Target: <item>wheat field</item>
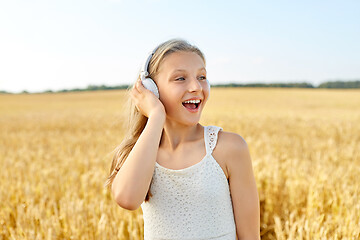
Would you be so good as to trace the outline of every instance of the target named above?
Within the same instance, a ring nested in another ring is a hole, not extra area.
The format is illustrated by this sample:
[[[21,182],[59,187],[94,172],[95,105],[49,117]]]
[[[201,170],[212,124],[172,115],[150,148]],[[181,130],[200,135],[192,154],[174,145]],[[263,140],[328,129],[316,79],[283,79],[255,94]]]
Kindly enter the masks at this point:
[[[123,134],[122,123],[126,117],[123,108],[125,90],[68,93],[0,95],[0,240],[7,239],[143,239],[143,221],[141,208],[134,211],[125,210],[116,205],[110,192],[102,187],[110,167],[114,148],[121,142]],[[251,155],[260,199],[261,215],[261,239],[360,239],[360,90],[296,89],[266,88],[212,88],[209,100],[202,114],[200,124],[221,126],[226,131],[236,132],[247,141]]]

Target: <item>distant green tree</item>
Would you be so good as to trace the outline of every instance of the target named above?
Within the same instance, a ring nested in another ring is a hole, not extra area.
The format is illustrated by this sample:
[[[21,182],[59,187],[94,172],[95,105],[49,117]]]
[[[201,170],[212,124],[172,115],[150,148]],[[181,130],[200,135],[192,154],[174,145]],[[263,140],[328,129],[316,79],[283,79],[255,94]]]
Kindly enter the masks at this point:
[[[360,88],[360,81],[331,81],[333,82],[328,81],[330,82],[325,82],[320,84],[318,87],[319,88]]]
[[[304,82],[302,83],[267,83],[269,84],[263,83],[255,83],[241,84],[237,83],[219,84],[214,84],[210,86],[219,87],[276,87],[295,88],[313,88],[315,87],[311,84]]]
[[[336,81],[330,81],[322,83],[316,87],[309,83],[304,82],[298,83],[249,83],[245,84],[239,83],[214,84],[211,84],[212,87],[224,87],[228,88],[239,87],[260,87],[283,88],[325,88],[342,89],[349,88],[347,89],[356,88],[360,88],[360,81],[343,81],[340,80]],[[84,88],[64,89],[56,91],[50,90],[46,90],[42,93],[49,93],[74,92],[87,91],[106,90],[125,89],[129,89],[131,85],[126,84],[122,85],[111,86],[107,86],[103,84],[101,85],[93,85],[92,84]],[[0,90],[0,94],[13,94],[13,93],[2,90]],[[25,90],[20,93],[26,94],[30,94]]]

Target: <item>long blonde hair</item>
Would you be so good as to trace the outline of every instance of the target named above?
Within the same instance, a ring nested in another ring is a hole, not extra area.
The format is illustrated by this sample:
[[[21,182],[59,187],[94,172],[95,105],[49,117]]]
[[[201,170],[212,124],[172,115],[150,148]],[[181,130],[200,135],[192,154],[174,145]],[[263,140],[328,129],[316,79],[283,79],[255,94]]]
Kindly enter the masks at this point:
[[[125,128],[127,131],[123,140],[120,145],[115,148],[115,154],[114,154],[110,170],[110,173],[105,183],[104,187],[110,187],[117,173],[127,158],[132,149],[140,136],[142,132],[145,127],[148,118],[140,113],[137,109],[129,94],[133,87],[134,86],[130,86],[127,90],[126,95],[128,100],[126,104],[128,112],[129,112],[128,117],[127,125]],[[187,41],[180,38],[174,38],[160,44],[156,49],[149,63],[148,71],[149,73],[149,77],[153,79],[157,76],[159,67],[165,57],[171,53],[180,51],[193,52],[199,55],[202,59],[206,65],[204,54],[195,46],[188,43]],[[148,192],[145,198],[145,202],[149,200],[152,195],[149,188]],[[137,78],[140,79],[140,71]]]

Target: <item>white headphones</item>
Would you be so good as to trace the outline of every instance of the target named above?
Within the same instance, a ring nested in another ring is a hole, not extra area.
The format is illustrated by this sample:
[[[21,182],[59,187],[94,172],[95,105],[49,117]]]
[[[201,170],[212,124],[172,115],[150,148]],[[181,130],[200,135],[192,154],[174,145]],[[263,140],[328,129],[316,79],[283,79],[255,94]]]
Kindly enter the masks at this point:
[[[148,57],[142,68],[140,75],[141,80],[144,87],[152,92],[159,98],[159,92],[156,84],[152,79],[147,77],[148,75],[149,77],[148,66],[149,64],[151,59],[157,48],[156,48],[151,52],[150,52]]]

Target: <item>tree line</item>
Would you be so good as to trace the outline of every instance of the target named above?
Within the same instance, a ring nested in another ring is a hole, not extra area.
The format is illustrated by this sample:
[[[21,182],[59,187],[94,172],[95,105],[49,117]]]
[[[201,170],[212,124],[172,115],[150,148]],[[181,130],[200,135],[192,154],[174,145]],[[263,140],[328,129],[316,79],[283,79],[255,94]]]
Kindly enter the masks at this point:
[[[300,83],[250,83],[244,84],[238,83],[216,84],[211,84],[211,87],[257,87],[280,88],[319,88],[342,89],[349,89],[360,88],[360,80],[358,81],[330,81],[322,83],[317,86],[315,86],[312,84],[304,82]],[[72,92],[85,91],[108,90],[123,89],[127,89],[131,87],[131,85],[122,85],[113,86],[99,85],[89,85],[85,88],[66,89],[55,91],[51,90],[47,90],[39,93]],[[4,91],[0,90],[0,94],[11,94],[11,92]],[[20,93],[30,93],[25,90]]]

